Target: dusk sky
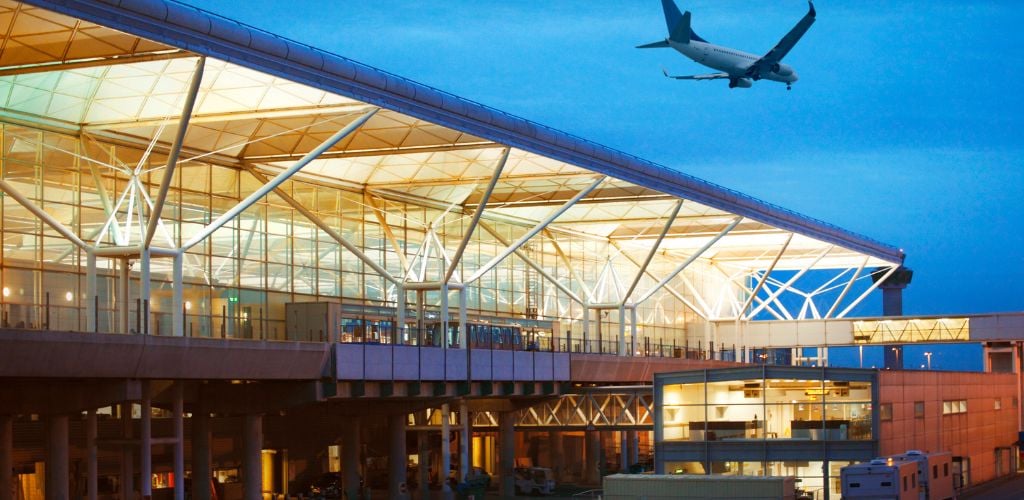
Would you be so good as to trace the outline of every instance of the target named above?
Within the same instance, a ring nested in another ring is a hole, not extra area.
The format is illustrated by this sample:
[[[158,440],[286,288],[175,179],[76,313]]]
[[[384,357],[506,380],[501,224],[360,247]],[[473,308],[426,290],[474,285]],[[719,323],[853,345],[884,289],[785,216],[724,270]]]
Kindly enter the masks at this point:
[[[1024,101],[1021,78],[1024,73],[1024,2],[880,1],[817,2],[818,21],[785,60],[801,77],[789,93],[782,84],[762,80],[751,89],[728,89],[725,81],[698,82],[672,81],[661,76],[662,66],[675,75],[712,72],[668,49],[638,50],[633,46],[662,39],[667,35],[660,2],[591,0],[586,2],[408,1],[346,2],[194,1],[202,8],[660,163],[904,249],[916,276],[904,295],[907,314],[943,314],[1024,310],[1024,252],[1024,164]],[[808,5],[800,1],[770,2],[706,1],[679,2],[680,9],[693,11],[693,29],[708,41],[759,54],[764,53],[804,15]]]

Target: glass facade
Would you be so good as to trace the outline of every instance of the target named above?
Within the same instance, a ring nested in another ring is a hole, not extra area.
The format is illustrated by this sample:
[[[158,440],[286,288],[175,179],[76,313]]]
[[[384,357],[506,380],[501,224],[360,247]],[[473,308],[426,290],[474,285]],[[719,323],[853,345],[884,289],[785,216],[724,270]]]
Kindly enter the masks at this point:
[[[268,194],[186,251],[183,257],[185,336],[284,340],[287,302],[333,301],[374,311],[389,308],[392,323],[398,298],[395,286],[276,194]],[[97,305],[96,331],[124,333],[142,330],[142,316],[149,312],[153,334],[169,335],[172,327],[172,259],[154,254],[151,263],[151,298],[148,307],[138,301],[140,268],[137,254],[128,258],[97,256],[97,295],[87,296],[87,253],[10,196],[5,194],[2,205],[0,284],[4,327],[88,331],[86,308],[90,301]],[[146,225],[140,223],[157,195],[166,158],[156,150],[9,123],[0,123],[0,179],[91,246],[131,248],[138,245]],[[440,280],[449,259],[465,235],[471,214],[452,207],[424,206],[339,185],[336,180],[304,174],[282,184],[280,188],[383,268],[397,276],[410,275],[418,281]],[[618,351],[619,309],[591,311],[590,344],[582,343],[582,307],[521,258],[506,258],[466,288],[469,317],[539,318],[555,325],[560,338],[540,341],[551,349],[614,353]],[[196,154],[179,162],[153,243],[156,248],[178,248],[264,184],[240,166]],[[587,293],[572,274],[591,284],[612,283],[612,275],[633,276],[636,266],[621,258],[611,269],[607,256],[620,250],[608,243],[583,234],[558,233],[557,237],[537,238],[520,251],[566,288],[581,296]],[[662,289],[637,307],[637,353],[670,356],[687,345],[686,328],[700,319],[672,292]],[[529,229],[531,225],[489,221],[487,230],[477,227],[463,256],[454,281],[466,279]],[[669,259],[655,259],[637,289],[651,288],[677,264]],[[684,274],[696,291],[705,288],[697,265]],[[425,292],[426,309],[437,312],[442,301],[438,291]],[[612,285],[606,290],[592,289],[596,300],[614,300]],[[375,332],[386,334],[393,324],[377,322]],[[454,317],[458,302],[456,291],[448,299]],[[485,163],[497,160],[497,150],[479,159]],[[409,291],[405,301],[413,305],[417,293]],[[349,323],[368,321],[358,314]]]
[[[810,380],[763,378],[665,385],[662,409],[664,440],[700,441],[775,440],[848,440],[867,441],[873,439],[872,424],[872,383],[860,381]]]

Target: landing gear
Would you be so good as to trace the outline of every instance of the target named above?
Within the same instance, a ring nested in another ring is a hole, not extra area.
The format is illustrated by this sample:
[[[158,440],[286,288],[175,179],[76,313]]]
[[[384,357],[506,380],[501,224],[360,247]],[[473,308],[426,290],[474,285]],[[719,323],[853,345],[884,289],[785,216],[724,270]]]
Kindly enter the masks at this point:
[[[787,91],[790,91],[792,89],[791,85],[787,84]]]

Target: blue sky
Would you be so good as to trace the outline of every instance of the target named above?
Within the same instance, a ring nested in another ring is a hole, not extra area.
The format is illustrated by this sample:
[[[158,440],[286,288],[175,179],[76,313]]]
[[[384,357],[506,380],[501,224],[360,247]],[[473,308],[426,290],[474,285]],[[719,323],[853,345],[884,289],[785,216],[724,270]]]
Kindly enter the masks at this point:
[[[817,2],[818,21],[786,59],[802,77],[789,93],[781,83],[761,82],[751,89],[729,90],[724,82],[678,82],[661,77],[662,66],[679,75],[709,71],[668,49],[638,50],[633,46],[665,38],[666,30],[659,2],[602,0],[545,2],[447,1],[302,2],[213,0],[192,4],[660,163],[905,249],[916,276],[904,296],[906,314],[943,314],[1024,310],[1024,295],[1016,291],[1024,279],[1024,95],[1021,78],[1024,73],[1024,2],[1002,1]],[[693,13],[693,29],[708,41],[763,54],[807,11],[805,2],[789,0],[783,2],[695,1],[678,3]]]

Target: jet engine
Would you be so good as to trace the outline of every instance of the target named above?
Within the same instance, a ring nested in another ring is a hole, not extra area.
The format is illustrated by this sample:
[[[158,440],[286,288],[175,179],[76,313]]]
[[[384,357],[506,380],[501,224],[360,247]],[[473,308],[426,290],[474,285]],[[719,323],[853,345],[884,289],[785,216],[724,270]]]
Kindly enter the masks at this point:
[[[733,78],[735,79],[730,79],[729,88],[752,88],[753,82],[748,78]]]
[[[783,64],[776,63],[776,64],[772,66],[771,71],[776,74],[783,77],[791,76],[793,74],[793,70],[790,66]]]

